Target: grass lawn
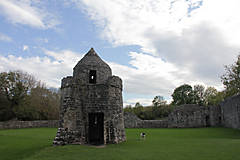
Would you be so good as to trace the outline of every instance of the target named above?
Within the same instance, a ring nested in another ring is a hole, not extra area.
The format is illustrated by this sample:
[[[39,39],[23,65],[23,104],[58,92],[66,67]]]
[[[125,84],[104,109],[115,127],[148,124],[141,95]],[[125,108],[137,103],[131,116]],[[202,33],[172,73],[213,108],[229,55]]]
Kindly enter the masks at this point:
[[[97,160],[108,160],[106,159],[116,160],[120,159],[124,160],[128,159],[130,160],[145,159],[149,160],[153,159],[180,160],[186,160],[201,159],[206,160],[210,159],[223,160],[236,160],[240,159],[240,130],[236,130],[227,128],[202,128],[180,129],[126,129],[127,141],[119,144],[112,144],[108,145],[104,148],[95,148],[87,146],[73,145],[58,147],[52,147],[52,142],[57,130],[56,128],[33,128],[31,129],[5,130],[0,130],[0,159],[6,160],[9,159],[14,159],[41,160],[51,159],[62,160],[68,159],[69,160],[79,159],[86,160],[90,159]],[[140,132],[146,132],[146,141],[140,141],[139,139]]]
[[[31,156],[37,151],[43,149],[47,147],[51,147],[52,146],[52,142],[56,134],[57,130],[57,128],[28,128],[26,129],[12,129],[0,130],[0,160],[20,160]]]

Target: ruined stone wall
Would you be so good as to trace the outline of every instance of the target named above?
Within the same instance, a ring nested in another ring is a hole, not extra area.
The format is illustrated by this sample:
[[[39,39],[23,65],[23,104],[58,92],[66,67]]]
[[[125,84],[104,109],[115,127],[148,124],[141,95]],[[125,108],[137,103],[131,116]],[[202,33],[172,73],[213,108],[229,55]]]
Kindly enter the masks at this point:
[[[124,122],[125,128],[140,128],[141,124],[142,126],[142,121],[138,116],[131,112],[124,112]]]
[[[172,111],[168,117],[168,127],[171,128],[183,128],[202,127],[220,127],[221,125],[221,117],[220,106],[201,106],[193,104],[189,104],[191,105],[186,105],[176,106],[173,111]]]
[[[59,120],[49,120],[45,121],[8,121],[0,122],[0,129],[14,129],[27,128],[31,128],[48,127],[59,127],[60,123],[59,124]]]
[[[124,115],[124,120],[125,128],[166,128],[168,127],[168,123],[167,119],[163,120],[141,120],[138,116],[131,112],[125,112]]]
[[[226,99],[220,103],[221,108],[222,124],[225,127],[237,129],[240,129],[240,94],[236,95]]]

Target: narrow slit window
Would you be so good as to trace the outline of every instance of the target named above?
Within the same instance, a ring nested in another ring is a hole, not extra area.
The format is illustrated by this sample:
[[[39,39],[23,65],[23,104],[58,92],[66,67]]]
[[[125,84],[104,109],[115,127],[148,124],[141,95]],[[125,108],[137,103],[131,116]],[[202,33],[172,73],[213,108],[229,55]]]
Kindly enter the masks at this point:
[[[95,116],[95,125],[97,125],[97,116]]]
[[[96,82],[96,70],[90,70],[89,81],[89,83],[95,84]]]

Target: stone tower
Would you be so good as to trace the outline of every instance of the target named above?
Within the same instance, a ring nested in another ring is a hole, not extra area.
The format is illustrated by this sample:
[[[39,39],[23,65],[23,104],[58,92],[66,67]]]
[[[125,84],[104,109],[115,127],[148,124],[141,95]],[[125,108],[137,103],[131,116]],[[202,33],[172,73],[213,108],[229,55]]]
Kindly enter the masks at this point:
[[[103,61],[92,48],[77,64],[73,70],[73,75],[62,79],[61,90],[60,117],[60,128],[58,128],[57,134],[52,145],[56,146],[70,144],[98,144],[119,143],[125,141],[126,139],[124,124],[124,115],[122,97],[122,82],[121,78],[112,75],[112,71],[108,64]]]

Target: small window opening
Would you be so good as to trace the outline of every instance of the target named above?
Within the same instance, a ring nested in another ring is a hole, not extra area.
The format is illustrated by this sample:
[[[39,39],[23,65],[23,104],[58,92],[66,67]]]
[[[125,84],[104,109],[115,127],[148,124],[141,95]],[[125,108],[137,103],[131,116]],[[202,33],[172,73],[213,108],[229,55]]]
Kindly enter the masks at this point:
[[[95,116],[95,125],[97,125],[97,116]]]
[[[95,84],[96,82],[96,70],[90,70],[89,83]]]

